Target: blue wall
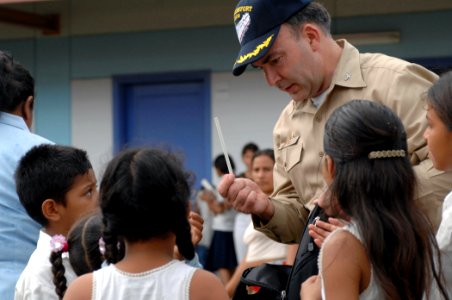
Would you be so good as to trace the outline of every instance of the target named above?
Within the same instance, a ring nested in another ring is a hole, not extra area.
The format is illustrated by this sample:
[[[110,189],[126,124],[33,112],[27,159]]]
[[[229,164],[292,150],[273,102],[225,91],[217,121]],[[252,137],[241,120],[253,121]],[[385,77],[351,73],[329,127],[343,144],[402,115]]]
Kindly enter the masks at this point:
[[[106,77],[114,75],[196,70],[227,71],[231,69],[238,47],[233,26],[227,26],[195,29],[129,33],[69,37],[46,37],[30,39],[0,41],[0,49],[9,51],[30,70],[35,77],[37,85],[36,122],[36,132],[58,143],[71,144],[71,94],[70,85],[71,79]],[[332,33],[346,33],[370,31],[401,31],[401,42],[397,44],[364,46],[359,49],[365,52],[381,52],[398,57],[410,59],[440,57],[452,57],[452,37],[449,30],[452,26],[452,10],[440,12],[342,18],[333,20]]]

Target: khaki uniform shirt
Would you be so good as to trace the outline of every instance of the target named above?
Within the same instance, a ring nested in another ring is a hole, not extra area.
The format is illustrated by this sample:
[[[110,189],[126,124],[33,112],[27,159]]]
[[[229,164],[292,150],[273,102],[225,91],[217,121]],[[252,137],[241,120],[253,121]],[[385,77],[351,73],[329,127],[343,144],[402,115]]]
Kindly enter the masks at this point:
[[[275,207],[275,215],[266,225],[262,224],[257,217],[253,215],[253,221],[256,228],[274,240],[286,243],[298,242],[310,210],[313,206],[312,201],[318,197],[324,188],[322,173],[323,143],[324,127],[327,120],[335,109],[353,99],[363,99],[377,101],[390,107],[400,118],[405,126],[408,140],[408,151],[419,181],[418,196],[420,204],[436,228],[440,224],[442,199],[452,188],[452,174],[441,172],[433,168],[428,153],[426,142],[422,137],[427,125],[425,96],[428,89],[439,76],[422,67],[396,58],[380,54],[360,54],[357,49],[343,39],[337,43],[344,49],[333,77],[331,85],[325,93],[326,97],[319,107],[314,106],[311,98],[301,102],[291,101],[282,112],[275,126],[273,134],[276,163],[274,171],[274,191],[270,199]]]

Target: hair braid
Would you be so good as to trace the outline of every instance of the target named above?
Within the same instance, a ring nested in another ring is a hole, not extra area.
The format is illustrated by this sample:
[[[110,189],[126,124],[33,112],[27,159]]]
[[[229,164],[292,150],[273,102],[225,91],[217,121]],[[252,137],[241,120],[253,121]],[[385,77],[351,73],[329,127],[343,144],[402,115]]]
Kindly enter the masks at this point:
[[[52,252],[50,256],[50,261],[52,265],[53,282],[55,286],[55,291],[61,300],[62,299],[66,291],[67,287],[67,281],[65,277],[65,268],[63,264],[62,255],[62,251],[54,252],[52,250]]]

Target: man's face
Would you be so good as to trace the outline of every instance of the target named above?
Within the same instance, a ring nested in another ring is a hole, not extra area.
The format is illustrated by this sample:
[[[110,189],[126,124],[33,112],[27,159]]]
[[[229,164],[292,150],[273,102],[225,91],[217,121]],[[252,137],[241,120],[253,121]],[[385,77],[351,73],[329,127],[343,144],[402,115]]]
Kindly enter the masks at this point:
[[[274,86],[290,95],[294,101],[298,102],[321,94],[323,78],[321,64],[318,53],[310,46],[312,41],[304,32],[304,26],[300,27],[298,31],[294,31],[294,29],[288,25],[284,24],[281,27],[276,40],[266,55],[252,65],[263,70],[267,82],[270,86]]]

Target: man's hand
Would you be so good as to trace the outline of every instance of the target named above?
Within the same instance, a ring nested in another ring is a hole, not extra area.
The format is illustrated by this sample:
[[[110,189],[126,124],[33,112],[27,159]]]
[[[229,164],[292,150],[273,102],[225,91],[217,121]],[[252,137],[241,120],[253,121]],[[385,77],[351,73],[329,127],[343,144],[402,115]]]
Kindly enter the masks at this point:
[[[329,234],[337,228],[345,226],[347,223],[346,221],[330,217],[329,219],[328,217],[328,222],[326,222],[319,220],[316,221],[315,224],[309,224],[308,227],[309,231],[309,235],[314,239],[314,241],[319,248],[322,246],[324,241]]]
[[[232,174],[227,174],[223,176],[218,188],[218,191],[237,211],[258,216],[262,221],[267,222],[274,216],[274,207],[266,194],[262,192],[258,185],[249,179],[241,178],[237,178]]]

